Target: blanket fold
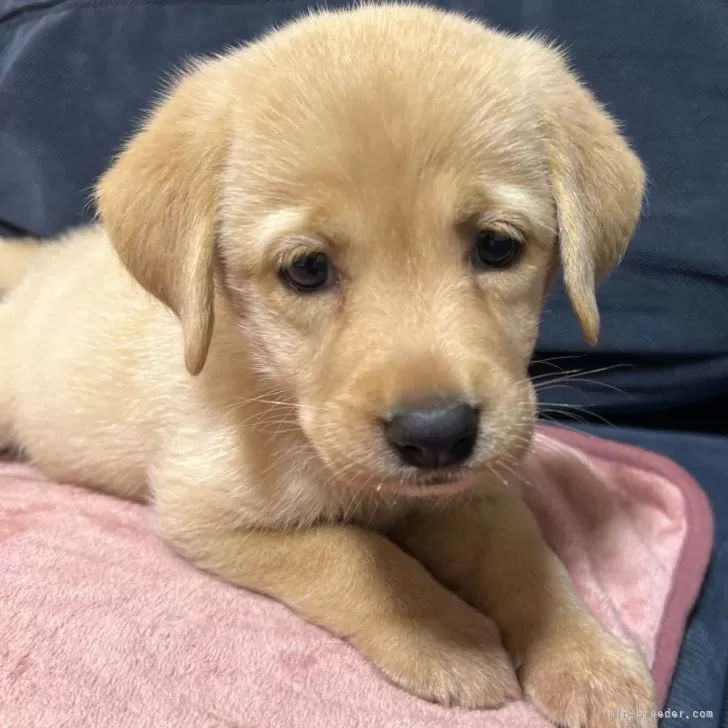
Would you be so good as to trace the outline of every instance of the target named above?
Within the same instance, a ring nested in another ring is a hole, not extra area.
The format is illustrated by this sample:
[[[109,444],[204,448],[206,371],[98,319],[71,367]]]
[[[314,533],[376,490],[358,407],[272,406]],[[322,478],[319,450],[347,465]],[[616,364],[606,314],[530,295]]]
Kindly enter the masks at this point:
[[[0,728],[410,728],[545,728],[549,725],[523,702],[494,712],[447,709],[421,701],[388,684],[352,647],[298,618],[283,605],[216,580],[174,556],[154,534],[151,509],[71,486],[52,484],[26,465],[0,462]],[[670,460],[638,449],[555,428],[540,428],[522,471],[523,492],[547,539],[566,564],[587,604],[613,634],[641,650],[652,667],[661,706],[665,701],[687,618],[706,570],[712,544],[712,518],[708,502],[694,480]]]

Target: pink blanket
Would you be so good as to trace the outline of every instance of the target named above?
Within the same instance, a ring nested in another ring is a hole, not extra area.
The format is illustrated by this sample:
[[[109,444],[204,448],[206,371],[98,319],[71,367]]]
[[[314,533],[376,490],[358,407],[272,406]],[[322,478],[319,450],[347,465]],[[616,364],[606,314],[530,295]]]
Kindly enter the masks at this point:
[[[25,465],[0,464],[0,724],[14,728],[461,728],[544,728],[547,724],[523,703],[492,712],[447,709],[421,701],[390,685],[348,645],[297,618],[286,607],[218,581],[174,557],[153,534],[151,510],[77,488],[49,483]],[[673,463],[648,452],[562,431],[541,429],[524,470],[525,493],[553,547],[562,555],[590,607],[615,634],[642,650],[653,668],[660,702],[664,702],[687,616],[704,574],[711,546],[712,523],[709,507],[697,484]]]

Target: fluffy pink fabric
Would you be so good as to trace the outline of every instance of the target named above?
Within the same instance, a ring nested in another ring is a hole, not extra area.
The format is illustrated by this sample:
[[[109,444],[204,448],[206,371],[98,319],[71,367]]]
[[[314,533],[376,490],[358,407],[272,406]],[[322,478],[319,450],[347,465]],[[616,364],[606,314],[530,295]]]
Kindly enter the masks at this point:
[[[421,701],[391,686],[351,647],[300,619],[282,605],[215,580],[172,555],[153,534],[151,510],[81,489],[49,483],[27,466],[0,465],[0,726],[23,728],[527,728],[545,728],[546,723],[523,703],[493,712],[450,710]],[[551,429],[540,431],[524,472],[525,492],[551,544],[563,557],[589,605],[610,629],[642,650],[652,665],[662,703],[672,674],[685,621],[704,574],[711,545],[712,522],[708,504],[695,482],[674,464],[654,454]]]

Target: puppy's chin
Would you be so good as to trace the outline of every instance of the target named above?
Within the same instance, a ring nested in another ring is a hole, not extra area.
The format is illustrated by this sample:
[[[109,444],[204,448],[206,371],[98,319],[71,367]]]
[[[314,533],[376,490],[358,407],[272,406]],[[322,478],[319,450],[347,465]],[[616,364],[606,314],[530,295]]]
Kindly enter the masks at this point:
[[[320,461],[331,476],[330,482],[340,488],[360,491],[365,489],[375,493],[423,498],[454,495],[470,489],[477,480],[487,476],[487,468],[460,468],[438,471],[424,471],[420,473],[411,469],[399,471],[395,469],[381,468],[376,463],[363,461],[358,462],[337,457],[332,457],[332,453],[318,444],[315,439],[308,438]]]

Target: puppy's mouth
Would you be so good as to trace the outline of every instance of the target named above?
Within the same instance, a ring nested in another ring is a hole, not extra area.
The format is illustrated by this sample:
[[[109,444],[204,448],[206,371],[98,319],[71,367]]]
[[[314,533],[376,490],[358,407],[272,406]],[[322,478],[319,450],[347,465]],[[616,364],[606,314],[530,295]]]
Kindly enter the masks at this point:
[[[485,476],[485,470],[481,468],[469,468],[460,468],[403,475],[399,478],[390,478],[381,480],[376,487],[376,491],[419,498],[438,497],[458,494],[472,487],[476,480],[481,479]]]

